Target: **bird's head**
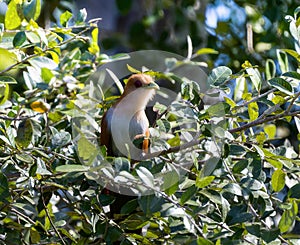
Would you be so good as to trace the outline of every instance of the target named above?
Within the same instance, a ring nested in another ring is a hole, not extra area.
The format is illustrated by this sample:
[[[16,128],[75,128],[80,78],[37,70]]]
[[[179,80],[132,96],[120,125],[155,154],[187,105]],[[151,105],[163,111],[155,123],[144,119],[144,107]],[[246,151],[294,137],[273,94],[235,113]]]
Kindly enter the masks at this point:
[[[137,106],[142,109],[146,106],[150,99],[152,99],[155,94],[155,91],[159,89],[159,87],[154,81],[152,77],[146,74],[135,74],[129,77],[125,87],[124,92],[121,97],[120,99],[124,101],[132,106]]]

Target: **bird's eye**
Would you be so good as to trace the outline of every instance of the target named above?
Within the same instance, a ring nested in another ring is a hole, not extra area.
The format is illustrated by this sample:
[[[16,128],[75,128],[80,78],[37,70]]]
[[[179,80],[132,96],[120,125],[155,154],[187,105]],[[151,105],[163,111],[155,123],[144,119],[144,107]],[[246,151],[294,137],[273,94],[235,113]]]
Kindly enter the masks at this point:
[[[134,83],[135,87],[138,88],[142,86],[142,82],[140,80],[136,80]]]

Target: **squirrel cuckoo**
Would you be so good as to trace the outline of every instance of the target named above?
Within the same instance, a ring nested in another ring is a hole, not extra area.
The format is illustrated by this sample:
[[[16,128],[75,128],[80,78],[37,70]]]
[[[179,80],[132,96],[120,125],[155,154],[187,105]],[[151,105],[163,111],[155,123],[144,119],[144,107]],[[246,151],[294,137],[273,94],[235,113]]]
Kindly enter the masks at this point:
[[[144,74],[134,74],[129,77],[123,93],[119,99],[103,116],[101,124],[101,132],[100,141],[101,145],[105,145],[107,148],[107,154],[110,156],[128,156],[134,160],[139,160],[141,153],[147,153],[149,146],[149,122],[144,110],[149,101],[152,99],[159,87],[153,80],[151,76]],[[132,142],[141,141],[142,146],[138,147]]]
[[[156,90],[159,89],[158,85],[154,82],[151,76],[144,74],[135,74],[130,76],[126,85],[123,93],[119,99],[103,116],[101,124],[101,132],[100,141],[101,145],[105,145],[107,149],[107,154],[110,156],[123,156],[127,157],[129,155],[131,159],[135,161],[140,159],[142,153],[147,153],[149,145],[149,122],[144,110],[149,101],[154,95]],[[105,188],[104,193],[115,197],[114,202],[110,206],[110,211],[111,215],[120,214],[121,207],[129,201],[133,199],[133,197],[111,191]],[[142,147],[138,147],[132,142],[137,140],[142,143]]]

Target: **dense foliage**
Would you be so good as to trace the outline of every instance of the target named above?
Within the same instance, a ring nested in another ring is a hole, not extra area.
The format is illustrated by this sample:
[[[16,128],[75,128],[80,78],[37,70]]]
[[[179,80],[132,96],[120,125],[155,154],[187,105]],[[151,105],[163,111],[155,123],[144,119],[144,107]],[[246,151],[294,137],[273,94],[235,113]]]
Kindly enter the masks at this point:
[[[41,2],[37,0],[28,1],[12,0],[0,25],[0,161],[1,165],[0,182],[0,244],[114,244],[296,244],[300,241],[299,233],[300,169],[298,133],[300,129],[299,90],[300,75],[298,71],[300,38],[299,33],[299,7],[290,16],[276,21],[287,24],[277,27],[290,45],[270,48],[269,56],[264,52],[260,55],[258,63],[253,63],[256,51],[252,50],[250,59],[236,57],[240,63],[234,62],[232,56],[240,53],[227,54],[231,61],[228,66],[215,66],[209,73],[204,83],[215,89],[208,95],[222,98],[209,106],[203,104],[207,96],[201,86],[202,82],[184,76],[176,71],[187,66],[197,69],[201,66],[213,67],[211,60],[198,62],[203,55],[221,55],[219,47],[193,49],[193,37],[185,36],[187,55],[182,59],[173,54],[165,58],[166,70],[147,70],[144,63],[138,66],[126,66],[130,61],[130,54],[119,54],[111,56],[101,53],[98,44],[98,33],[97,20],[86,21],[86,10],[81,10],[75,15],[68,11],[61,14],[58,23],[50,28],[44,29],[36,22],[41,12]],[[119,71],[104,69],[111,64],[120,61],[127,67],[128,74],[143,71],[156,77],[180,85],[176,88],[179,95],[169,104],[155,102],[154,107],[158,114],[151,130],[151,140],[152,152],[143,156],[143,160],[133,164],[130,159],[107,157],[105,148],[98,145],[99,125],[104,112],[118,96],[113,92],[104,90],[102,83],[89,77],[101,75],[103,71],[107,71],[116,85],[113,90],[123,90],[115,74]],[[114,182],[141,194],[121,207],[121,214],[109,214],[108,209],[116,197],[105,189]]]

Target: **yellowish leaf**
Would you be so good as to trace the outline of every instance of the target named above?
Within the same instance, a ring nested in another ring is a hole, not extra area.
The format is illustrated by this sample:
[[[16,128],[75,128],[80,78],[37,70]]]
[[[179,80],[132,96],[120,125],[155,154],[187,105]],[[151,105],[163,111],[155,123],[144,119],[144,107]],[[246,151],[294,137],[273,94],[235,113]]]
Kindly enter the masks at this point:
[[[35,101],[30,104],[31,109],[37,112],[41,113],[45,113],[49,111],[50,110],[50,106],[49,104],[39,100],[37,101]]]

